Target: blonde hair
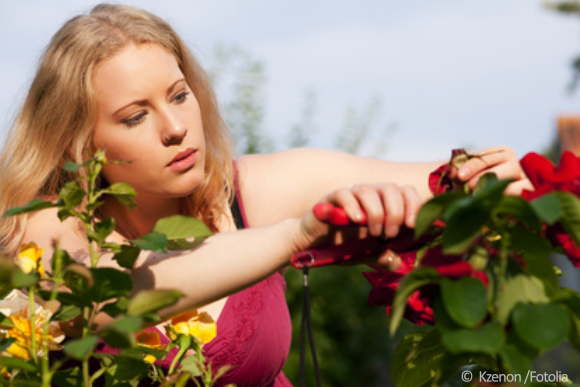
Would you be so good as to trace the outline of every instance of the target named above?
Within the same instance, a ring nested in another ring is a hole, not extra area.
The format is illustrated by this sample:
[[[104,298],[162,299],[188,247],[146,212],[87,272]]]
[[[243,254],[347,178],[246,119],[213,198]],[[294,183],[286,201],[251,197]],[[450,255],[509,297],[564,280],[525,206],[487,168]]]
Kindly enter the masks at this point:
[[[201,187],[186,200],[187,213],[201,219],[215,231],[217,221],[224,213],[223,203],[232,198],[233,183],[231,138],[220,114],[212,87],[206,74],[174,30],[162,19],[146,11],[128,6],[101,4],[93,8],[89,14],[77,16],[70,20],[54,35],[43,56],[25,101],[0,156],[0,215],[12,207],[22,205],[37,197],[56,197],[63,184],[77,177],[61,168],[65,161],[80,163],[86,155],[87,149],[91,149],[96,111],[95,94],[92,84],[95,67],[103,60],[116,54],[128,44],[157,44],[174,55],[187,82],[199,103],[202,114],[202,122],[207,146],[204,181]],[[25,215],[0,219],[0,247],[5,254],[12,254],[17,250],[24,232],[26,220]]]

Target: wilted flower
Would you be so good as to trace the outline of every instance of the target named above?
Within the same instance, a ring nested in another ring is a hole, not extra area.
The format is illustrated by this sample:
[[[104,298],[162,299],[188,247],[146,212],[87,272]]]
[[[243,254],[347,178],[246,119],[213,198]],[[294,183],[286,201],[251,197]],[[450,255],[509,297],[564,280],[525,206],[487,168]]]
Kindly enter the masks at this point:
[[[161,339],[158,331],[154,331],[144,330],[137,333],[136,338],[137,344],[146,347],[156,349],[163,349],[166,347],[161,343]],[[145,362],[152,364],[155,362],[156,358],[150,354],[145,355]]]
[[[30,359],[30,353],[32,333],[29,308],[30,302],[28,297],[18,290],[14,289],[10,294],[0,301],[0,312],[10,320],[14,326],[10,328],[6,327],[1,327],[0,332],[4,337],[16,339],[6,350],[2,355],[8,355],[20,358],[26,360]],[[42,334],[45,324],[49,324],[48,334],[45,338],[49,350],[57,350],[62,348],[59,344],[65,337],[57,322],[50,322],[51,312],[42,308],[43,307],[35,303],[35,339],[38,344],[38,350],[37,355],[42,356]]]
[[[195,311],[191,311],[179,315],[171,320],[170,323],[174,330],[177,334],[190,335],[199,345],[203,345],[211,341],[216,336],[217,332],[216,324],[212,317],[207,312],[198,313]],[[167,336],[173,341],[177,339],[176,335],[171,329],[167,329]]]
[[[45,249],[39,249],[37,245],[33,242],[21,245],[20,248],[18,263],[19,267],[26,273],[29,273],[33,271],[37,271],[41,277],[44,275],[44,270],[42,260],[42,255]]]

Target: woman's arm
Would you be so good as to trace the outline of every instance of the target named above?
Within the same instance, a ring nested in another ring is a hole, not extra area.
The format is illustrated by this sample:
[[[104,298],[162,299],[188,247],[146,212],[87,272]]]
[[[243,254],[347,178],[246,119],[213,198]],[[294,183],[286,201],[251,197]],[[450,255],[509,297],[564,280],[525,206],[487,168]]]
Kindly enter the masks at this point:
[[[428,186],[429,173],[447,161],[423,163],[392,162],[361,157],[334,151],[326,150],[299,148],[273,154],[244,156],[237,162],[240,176],[240,188],[249,224],[254,227],[273,223],[289,217],[301,217],[322,197],[329,192],[353,185],[391,182],[401,186],[410,186],[415,188],[422,200],[426,200],[432,196]],[[509,147],[495,147],[473,152],[484,156],[470,159],[459,171],[459,178],[474,187],[481,175],[488,172],[495,172],[501,178],[513,178],[518,181],[509,187],[511,193],[519,193],[522,188],[529,188],[529,183],[522,171],[515,153]]]
[[[341,232],[317,220],[312,211],[308,211],[302,218],[289,218],[269,225],[237,231],[218,233],[208,238],[196,249],[165,254],[144,252],[139,257],[131,274],[134,292],[144,289],[178,289],[185,295],[177,304],[162,311],[160,316],[167,318],[181,312],[208,304],[260,281],[288,265],[291,257],[294,253],[325,242],[332,242],[335,237],[342,238]],[[409,223],[419,206],[419,196],[413,190],[402,190],[392,184],[371,186],[361,186],[351,190],[337,190],[325,196],[322,200],[350,209],[351,220],[357,221],[357,214],[364,210],[369,218],[384,220],[384,213],[399,213],[398,227],[404,222]],[[22,243],[33,241],[46,250],[43,256],[44,263],[49,267],[52,254],[52,241],[58,240],[60,247],[68,251],[75,260],[88,262],[88,243],[78,228],[79,224],[73,219],[67,219],[64,223],[58,220],[55,209],[47,209],[35,213],[30,216]],[[117,266],[110,256],[104,256],[98,264],[104,266]],[[378,261],[388,266],[394,263],[386,257]],[[372,234],[378,235],[381,231],[371,230]]]

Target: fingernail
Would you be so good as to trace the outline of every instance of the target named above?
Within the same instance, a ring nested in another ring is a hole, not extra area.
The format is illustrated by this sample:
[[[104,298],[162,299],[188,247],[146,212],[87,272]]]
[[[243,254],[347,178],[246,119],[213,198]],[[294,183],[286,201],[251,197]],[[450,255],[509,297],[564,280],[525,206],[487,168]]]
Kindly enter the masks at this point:
[[[416,219],[416,215],[410,215],[407,220],[407,223],[409,227],[414,227]]]
[[[389,229],[388,235],[392,237],[396,236],[398,234],[399,230],[399,226],[391,226]]]
[[[469,169],[465,168],[461,168],[458,173],[458,175],[460,179],[463,179],[467,177],[469,173]]]
[[[374,225],[372,231],[373,235],[377,236],[381,234],[382,230],[382,225],[380,224]]]

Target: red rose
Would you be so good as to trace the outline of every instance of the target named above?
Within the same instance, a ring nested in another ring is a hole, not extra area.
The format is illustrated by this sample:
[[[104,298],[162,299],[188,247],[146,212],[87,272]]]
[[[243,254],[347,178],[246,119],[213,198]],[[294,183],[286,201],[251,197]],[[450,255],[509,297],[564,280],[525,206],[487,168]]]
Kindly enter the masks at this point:
[[[390,315],[394,296],[404,276],[413,270],[416,260],[416,252],[401,253],[401,266],[394,272],[390,272],[380,266],[372,265],[376,272],[367,272],[363,273],[372,287],[368,301],[370,305],[386,305],[387,314]],[[420,267],[433,267],[443,276],[454,279],[469,276],[480,279],[487,286],[488,279],[485,273],[473,270],[472,266],[458,255],[444,255],[440,246],[427,250],[420,263]],[[434,318],[432,306],[434,299],[437,294],[437,288],[433,286],[425,286],[411,294],[407,301],[404,317],[417,325],[434,324]]]
[[[580,158],[569,151],[564,151],[559,164],[556,168],[547,158],[536,153],[529,153],[522,158],[520,162],[522,167],[535,189],[534,191],[524,190],[522,195],[525,199],[530,201],[549,192],[556,191],[566,191],[580,197]]]
[[[576,267],[580,267],[580,249],[574,242],[571,237],[567,234],[562,226],[559,223],[549,227],[546,230],[546,236],[554,246],[560,246],[564,250],[564,254],[569,258],[572,264]]]
[[[533,153],[529,153],[520,161],[521,165],[534,187],[535,191],[524,190],[522,196],[529,201],[553,191],[567,191],[580,198],[580,157],[576,157],[571,151],[564,151],[559,164],[556,168],[546,157]],[[578,247],[560,224],[556,223],[555,225],[546,227],[545,232],[546,238],[549,239],[553,246],[557,246],[561,247],[575,267],[580,267],[580,247]]]

